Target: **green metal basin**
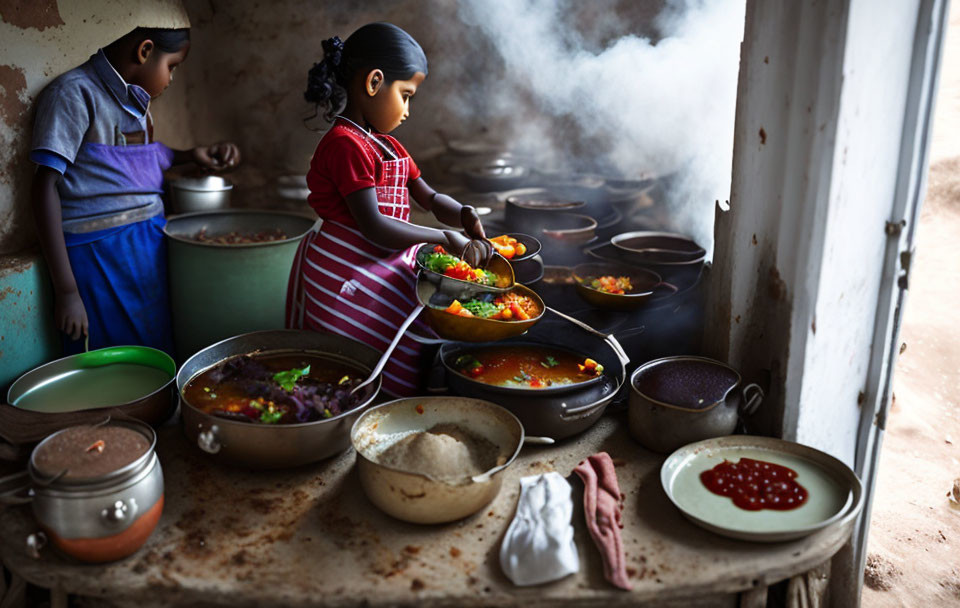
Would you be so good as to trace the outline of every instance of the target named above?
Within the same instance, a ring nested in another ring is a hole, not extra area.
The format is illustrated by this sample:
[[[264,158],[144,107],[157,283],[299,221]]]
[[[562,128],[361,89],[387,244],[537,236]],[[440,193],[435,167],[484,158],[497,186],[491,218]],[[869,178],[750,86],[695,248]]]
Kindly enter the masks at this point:
[[[285,328],[285,303],[288,278],[299,243],[314,223],[314,219],[294,213],[254,210],[221,210],[170,216],[165,229],[168,242],[170,292],[177,359],[183,361],[196,352],[223,339],[253,331]],[[197,242],[191,238],[204,228],[212,236],[235,232],[247,234],[280,228],[288,238],[277,241],[236,245],[221,245]]]

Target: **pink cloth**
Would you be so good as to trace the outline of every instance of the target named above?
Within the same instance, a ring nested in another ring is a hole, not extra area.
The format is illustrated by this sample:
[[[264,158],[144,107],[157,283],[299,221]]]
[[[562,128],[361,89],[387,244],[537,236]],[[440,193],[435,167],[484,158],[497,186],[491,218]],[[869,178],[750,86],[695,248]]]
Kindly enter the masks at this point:
[[[622,500],[614,466],[610,456],[605,452],[600,452],[579,463],[574,470],[584,483],[584,506],[586,523],[591,536],[600,551],[604,567],[604,576],[610,583],[624,590],[631,590],[632,586],[627,577],[624,553],[620,530],[622,526]]]

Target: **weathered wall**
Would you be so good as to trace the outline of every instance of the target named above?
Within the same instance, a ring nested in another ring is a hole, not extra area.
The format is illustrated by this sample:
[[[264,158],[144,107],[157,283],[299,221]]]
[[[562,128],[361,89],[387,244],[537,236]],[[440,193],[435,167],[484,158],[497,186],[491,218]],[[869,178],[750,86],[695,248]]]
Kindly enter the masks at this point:
[[[536,111],[531,100],[530,107],[502,108],[488,102],[502,83],[504,64],[486,36],[463,22],[456,3],[444,0],[406,0],[369,2],[281,0],[262,2],[254,0],[185,0],[193,26],[190,56],[177,73],[178,85],[185,85],[185,99],[171,89],[154,103],[158,137],[170,144],[185,146],[229,139],[239,143],[245,162],[230,178],[240,186],[233,192],[236,204],[269,207],[272,180],[283,174],[304,175],[320,134],[308,129],[303,122],[314,110],[303,98],[307,72],[322,57],[321,40],[337,34],[344,39],[357,28],[372,21],[389,21],[405,29],[422,45],[429,61],[429,76],[413,100],[410,119],[394,133],[416,157],[441,144],[438,128],[451,136],[469,137],[484,133],[508,140],[515,113]],[[587,39],[600,40],[629,31],[655,37],[652,20],[663,6],[663,0],[606,0],[590,3],[571,3],[572,20]],[[319,118],[309,124],[324,131],[328,124]],[[185,103],[188,114],[188,128],[179,114]]]
[[[29,189],[33,168],[28,157],[33,115],[32,106],[38,94],[51,79],[86,60],[96,50],[141,24],[169,25],[183,20],[182,7],[178,0],[141,0],[134,2],[118,0],[0,0],[0,255],[20,250],[32,244],[35,239],[29,207]]]

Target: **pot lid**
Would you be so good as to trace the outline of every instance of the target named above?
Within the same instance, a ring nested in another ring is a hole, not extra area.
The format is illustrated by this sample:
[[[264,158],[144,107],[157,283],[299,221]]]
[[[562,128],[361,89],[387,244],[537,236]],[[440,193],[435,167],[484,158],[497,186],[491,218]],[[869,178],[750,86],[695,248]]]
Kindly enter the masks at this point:
[[[137,468],[136,464],[153,449],[154,438],[152,432],[140,423],[111,422],[109,418],[102,423],[95,425],[80,425],[66,428],[46,438],[34,450],[30,458],[30,468],[34,478],[55,480],[70,483],[86,483],[103,481],[107,478],[123,475],[126,471]]]

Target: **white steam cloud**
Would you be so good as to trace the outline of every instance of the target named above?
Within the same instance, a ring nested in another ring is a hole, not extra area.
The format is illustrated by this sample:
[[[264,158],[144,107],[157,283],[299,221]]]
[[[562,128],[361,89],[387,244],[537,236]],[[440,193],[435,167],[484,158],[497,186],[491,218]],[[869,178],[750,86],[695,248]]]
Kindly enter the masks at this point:
[[[681,172],[668,200],[675,228],[690,235],[712,250],[714,202],[729,198],[739,51],[744,21],[744,0],[669,1],[653,23],[661,36],[655,41],[636,35],[621,36],[599,45],[587,39],[568,19],[572,10],[586,10],[568,0],[557,2],[522,0],[468,0],[460,4],[460,18],[484,33],[504,64],[505,82],[483,92],[489,114],[506,121],[518,145],[539,151],[540,160],[586,171],[603,165],[628,178]],[[592,26],[617,31],[616,15],[610,11]]]

